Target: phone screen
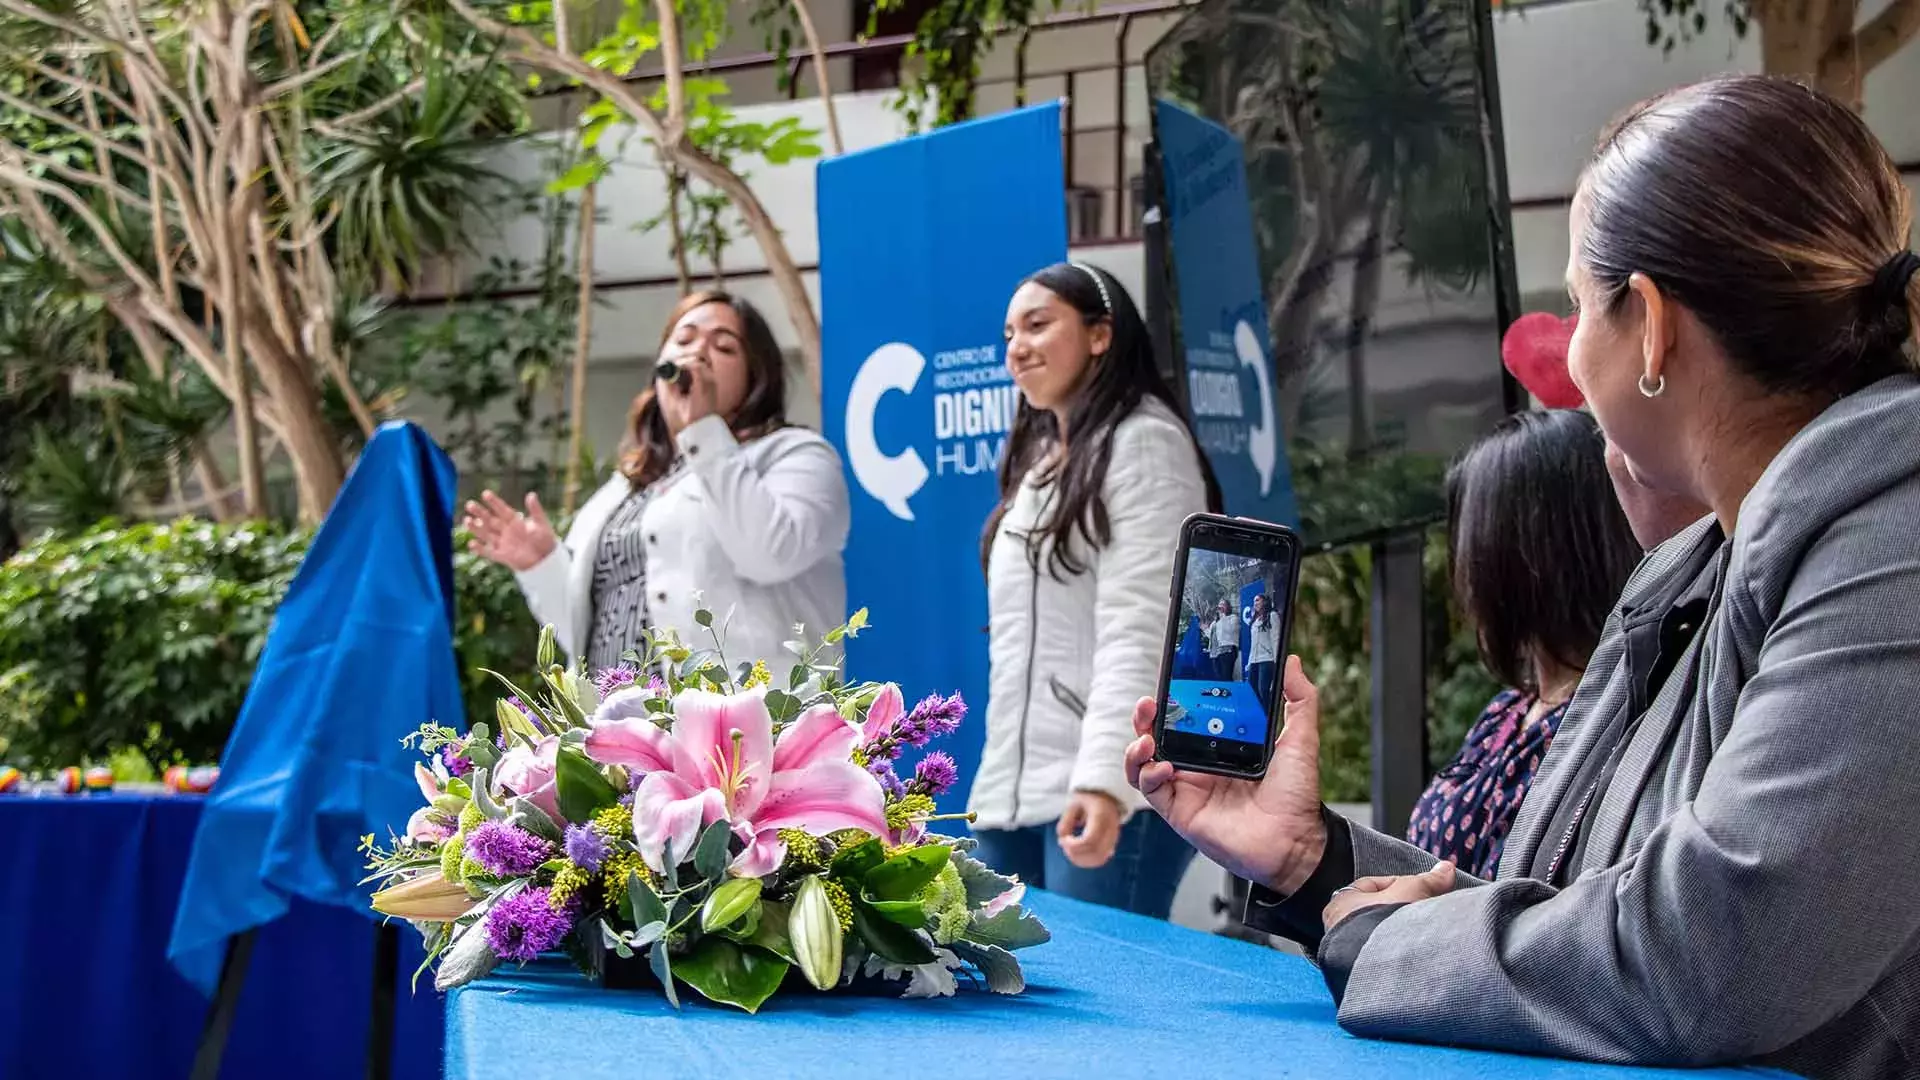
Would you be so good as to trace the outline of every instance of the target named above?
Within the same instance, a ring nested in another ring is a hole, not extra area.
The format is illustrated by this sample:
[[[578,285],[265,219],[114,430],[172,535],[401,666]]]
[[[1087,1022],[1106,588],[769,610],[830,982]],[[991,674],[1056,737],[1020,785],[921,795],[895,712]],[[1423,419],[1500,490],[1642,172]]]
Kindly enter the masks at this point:
[[[1164,754],[1172,760],[1235,772],[1259,770],[1275,735],[1282,699],[1279,682],[1285,660],[1298,561],[1297,540],[1281,527],[1217,519],[1197,519],[1186,528],[1183,563],[1176,568],[1175,626],[1169,636],[1161,714]]]

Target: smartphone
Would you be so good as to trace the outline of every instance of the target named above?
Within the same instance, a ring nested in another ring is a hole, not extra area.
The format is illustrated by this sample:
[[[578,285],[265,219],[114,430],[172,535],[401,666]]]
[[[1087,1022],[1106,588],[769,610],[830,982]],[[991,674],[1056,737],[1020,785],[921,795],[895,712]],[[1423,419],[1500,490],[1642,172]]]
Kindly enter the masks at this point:
[[[1155,730],[1156,759],[1170,762],[1180,769],[1255,779],[1264,776],[1283,714],[1282,673],[1286,659],[1303,546],[1297,533],[1285,526],[1208,514],[1196,514],[1182,524],[1172,579],[1170,610],[1162,660]]]

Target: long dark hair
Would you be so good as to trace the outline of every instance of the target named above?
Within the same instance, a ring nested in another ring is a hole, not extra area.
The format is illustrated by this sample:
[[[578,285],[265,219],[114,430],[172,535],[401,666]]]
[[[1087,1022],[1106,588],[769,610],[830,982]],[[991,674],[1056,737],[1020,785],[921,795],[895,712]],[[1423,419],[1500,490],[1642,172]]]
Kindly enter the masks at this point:
[[[1076,393],[1068,416],[1072,439],[1064,461],[1049,465],[1049,478],[1057,482],[1060,493],[1054,514],[1029,541],[1030,557],[1036,558],[1040,540],[1050,540],[1049,571],[1056,579],[1085,572],[1087,557],[1073,549],[1076,531],[1090,550],[1099,550],[1111,541],[1111,523],[1100,489],[1111,460],[1115,429],[1148,397],[1162,402],[1186,425],[1175,398],[1155,364],[1150,336],[1131,297],[1112,275],[1084,264],[1067,262],[1040,269],[1022,282],[1039,284],[1077,310],[1088,326],[1109,322],[1113,340]],[[988,519],[980,542],[984,568],[993,539],[1024,477],[1058,442],[1058,424],[1052,412],[1030,406],[1022,396],[998,472],[1000,499]],[[1206,490],[1208,508],[1217,512],[1222,503],[1219,487],[1206,457],[1193,442]]]
[[[678,303],[664,326],[659,347],[664,348],[678,322],[694,309],[710,304],[725,304],[739,317],[743,331],[742,349],[747,367],[747,391],[741,406],[727,422],[737,437],[746,441],[785,426],[785,367],[783,354],[766,320],[750,302],[719,290],[691,292]],[[635,398],[629,413],[629,445],[621,457],[620,470],[637,489],[652,484],[665,475],[674,460],[675,446],[654,389],[650,387]]]
[[[1774,393],[1838,396],[1910,367],[1902,351],[1920,311],[1920,277],[1902,269],[1912,221],[1911,198],[1890,156],[1857,113],[1829,96],[1785,78],[1737,74],[1672,90],[1631,110],[1605,131],[1581,181],[1587,216],[1577,255],[1598,287],[1608,314],[1626,300],[1630,275],[1642,272],[1667,296],[1694,314],[1747,376]]]
[[[1476,633],[1482,662],[1506,685],[1537,693],[1533,659],[1546,658],[1565,668],[1583,671],[1626,581],[1642,554],[1615,496],[1605,463],[1605,440],[1592,416],[1579,410],[1524,412],[1506,418],[1455,462],[1446,479],[1451,578],[1456,597]]]

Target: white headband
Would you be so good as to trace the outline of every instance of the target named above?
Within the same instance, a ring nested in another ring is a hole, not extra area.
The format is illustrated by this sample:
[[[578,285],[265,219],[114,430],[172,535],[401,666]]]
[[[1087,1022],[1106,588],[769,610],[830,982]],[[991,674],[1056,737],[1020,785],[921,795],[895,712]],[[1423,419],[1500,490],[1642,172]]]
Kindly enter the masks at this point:
[[[1111,316],[1114,310],[1104,279],[1092,266],[1079,262],[1073,262],[1069,264],[1088,275],[1094,282],[1101,298],[1104,313]]]

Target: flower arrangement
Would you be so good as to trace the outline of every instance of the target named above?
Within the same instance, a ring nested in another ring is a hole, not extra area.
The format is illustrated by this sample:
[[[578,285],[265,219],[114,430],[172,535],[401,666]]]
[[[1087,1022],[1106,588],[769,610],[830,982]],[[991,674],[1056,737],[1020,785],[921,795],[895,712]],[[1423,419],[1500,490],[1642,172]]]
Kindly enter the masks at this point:
[[[783,985],[802,981],[824,992],[867,979],[900,984],[909,998],[953,994],[961,977],[1006,994],[1025,989],[1015,950],[1047,941],[1047,929],[1020,904],[1025,887],[971,857],[972,841],[930,833],[935,798],[955,782],[954,761],[939,751],[926,754],[908,779],[895,770],[900,754],[957,729],[966,709],[959,697],[929,697],[909,710],[895,684],[843,683],[836,649],[866,626],[864,610],[816,643],[789,642],[795,661],[781,690],[761,662],[730,670],[710,612],[695,614],[714,648],[692,649],[673,631],[652,632],[619,669],[590,673],[559,665],[551,627],[539,639],[539,692],[530,694],[495,674],[510,696],[496,703],[497,732],[480,723],[467,735],[433,724],[408,738],[428,759],[414,768],[425,804],[387,847],[364,837],[376,912],[410,921],[423,933],[441,991],[553,950],[564,950],[590,976],[644,967],[678,1008],[677,982],[714,1001],[754,1012]]]

